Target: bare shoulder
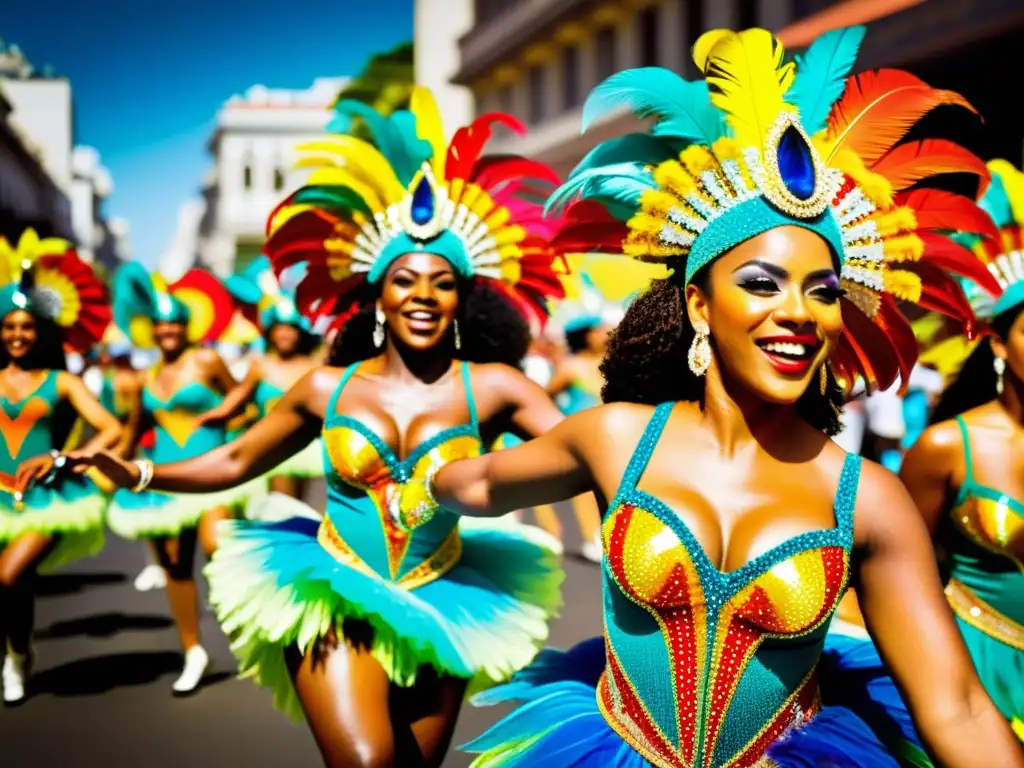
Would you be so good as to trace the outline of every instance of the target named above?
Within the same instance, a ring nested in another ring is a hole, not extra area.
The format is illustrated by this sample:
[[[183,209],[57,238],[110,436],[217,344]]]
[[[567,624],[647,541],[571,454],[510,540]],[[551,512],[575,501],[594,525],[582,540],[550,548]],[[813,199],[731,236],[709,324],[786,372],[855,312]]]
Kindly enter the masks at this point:
[[[475,388],[479,387],[506,393],[513,393],[518,387],[529,386],[535,386],[531,380],[520,370],[504,363],[471,363],[469,369],[472,382]]]
[[[196,350],[193,358],[197,364],[206,369],[224,364],[219,354],[214,349],[202,347]]]
[[[862,460],[861,469],[855,504],[855,538],[859,544],[867,543],[888,532],[907,531],[909,527],[923,527],[923,520],[907,489],[897,475],[875,462]]]
[[[941,472],[946,473],[960,462],[963,452],[963,438],[959,424],[954,420],[947,420],[928,427],[905,457],[903,472],[923,473],[922,476]]]
[[[587,409],[571,415],[564,422],[571,435],[580,441],[581,445],[600,447],[603,441],[607,440],[632,446],[639,441],[654,411],[654,406],[634,403],[616,402]]]

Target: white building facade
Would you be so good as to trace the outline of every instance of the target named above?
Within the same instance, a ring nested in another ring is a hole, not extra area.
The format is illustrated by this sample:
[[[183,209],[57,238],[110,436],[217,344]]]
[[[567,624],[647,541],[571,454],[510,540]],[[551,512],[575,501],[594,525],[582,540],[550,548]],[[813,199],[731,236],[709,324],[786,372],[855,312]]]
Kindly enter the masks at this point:
[[[209,145],[215,161],[213,178],[208,180],[203,192],[204,202],[196,239],[198,261],[219,276],[226,277],[261,253],[268,214],[286,195],[300,187],[309,174],[308,170],[294,168],[297,144],[321,138],[332,114],[329,108],[349,78],[321,78],[306,90],[277,90],[258,85],[252,87],[243,95],[230,98],[218,114],[216,132]],[[179,245],[188,248],[189,225],[199,207],[187,202],[180,214]],[[181,252],[175,252],[173,266],[180,268],[187,259]]]
[[[474,118],[474,98],[471,89],[451,82],[460,68],[460,52],[458,42],[472,28],[474,17],[473,0],[414,0],[414,72],[415,82],[430,89],[438,104],[449,139],[456,129],[469,123]]]

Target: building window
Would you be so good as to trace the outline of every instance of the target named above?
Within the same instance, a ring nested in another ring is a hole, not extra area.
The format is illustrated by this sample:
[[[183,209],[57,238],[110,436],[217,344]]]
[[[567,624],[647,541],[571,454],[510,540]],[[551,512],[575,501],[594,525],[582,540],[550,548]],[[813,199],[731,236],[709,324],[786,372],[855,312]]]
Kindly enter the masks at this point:
[[[247,163],[244,168],[243,173],[243,185],[244,189],[249,190],[252,188],[252,170],[251,166]]]
[[[499,111],[507,113],[513,113],[513,91],[511,85],[505,85],[498,91],[498,105]]]
[[[617,68],[616,59],[616,33],[614,27],[604,27],[599,29],[595,38],[597,78],[602,81],[615,73]]]
[[[567,110],[577,107],[580,103],[579,51],[578,47],[571,46],[564,49],[562,55],[562,86],[563,108]]]
[[[285,183],[285,179],[284,174],[278,167],[274,171],[274,187],[275,191],[280,191],[284,189]]]
[[[544,71],[541,66],[535,66],[530,68],[528,75],[528,110],[527,121],[534,125],[543,121],[545,114],[545,102]]]
[[[737,28],[741,30],[756,28],[759,22],[758,5],[758,0],[741,0],[738,4],[738,24]]]
[[[704,0],[685,0],[685,11],[684,16],[685,30],[684,41],[686,50],[690,50],[695,42],[705,30],[704,11]],[[701,75],[693,61],[692,56],[687,56],[684,71],[689,78],[697,78]]]
[[[640,64],[646,67],[659,66],[661,61],[660,46],[660,32],[659,28],[660,14],[660,7],[655,5],[643,9],[638,15],[637,24]]]

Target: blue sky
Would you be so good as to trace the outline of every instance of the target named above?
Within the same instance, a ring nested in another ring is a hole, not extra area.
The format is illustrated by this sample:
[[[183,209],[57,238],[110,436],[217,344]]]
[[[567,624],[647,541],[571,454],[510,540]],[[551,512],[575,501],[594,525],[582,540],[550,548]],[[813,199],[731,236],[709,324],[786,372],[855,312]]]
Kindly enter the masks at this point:
[[[357,73],[369,56],[412,38],[412,0],[180,0],[171,4],[149,0],[53,0],[38,2],[4,2],[0,17],[0,38],[18,44],[37,68],[47,63],[71,80],[75,101],[76,143],[96,146],[112,175],[116,190],[107,207],[108,214],[125,217],[131,222],[134,257],[152,265],[170,241],[175,228],[179,203],[194,193],[211,161],[205,149],[217,110],[228,97],[258,82],[273,88],[307,88],[317,76],[343,76]]]

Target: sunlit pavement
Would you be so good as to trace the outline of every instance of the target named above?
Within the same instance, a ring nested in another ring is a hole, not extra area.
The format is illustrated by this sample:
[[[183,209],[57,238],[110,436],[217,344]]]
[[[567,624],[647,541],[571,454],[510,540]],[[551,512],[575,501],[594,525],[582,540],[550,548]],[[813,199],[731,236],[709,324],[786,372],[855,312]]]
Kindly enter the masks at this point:
[[[171,685],[182,665],[178,641],[162,591],[136,592],[131,582],[146,563],[145,546],[108,536],[107,549],[97,558],[79,562],[59,574],[42,578],[36,623],[37,662],[33,696],[20,707],[0,711],[0,764],[7,768],[125,766],[155,768],[166,766],[278,766],[292,768],[321,765],[316,747],[304,726],[295,725],[273,710],[269,694],[247,680],[235,680],[232,656],[212,614],[206,610],[202,622],[204,644],[212,657],[211,674],[205,687],[187,699],[172,698]],[[572,556],[579,544],[571,513],[562,517],[567,531],[565,607],[552,629],[552,644],[561,648],[601,632],[599,569]],[[465,707],[454,740],[460,744],[486,728],[505,709]],[[458,768],[469,765],[469,760],[454,749],[443,765]],[[315,506],[323,494],[316,491],[311,499]]]

